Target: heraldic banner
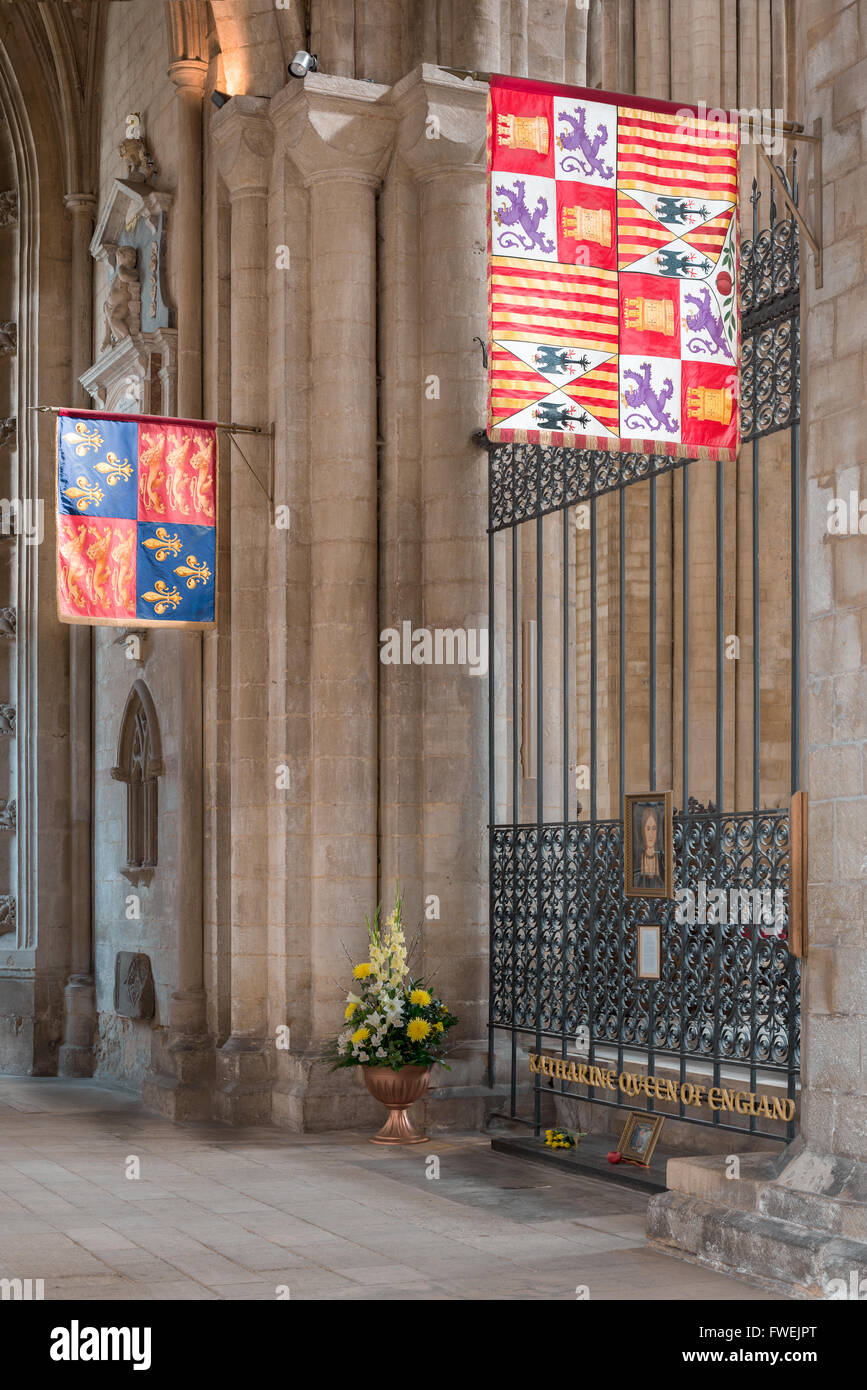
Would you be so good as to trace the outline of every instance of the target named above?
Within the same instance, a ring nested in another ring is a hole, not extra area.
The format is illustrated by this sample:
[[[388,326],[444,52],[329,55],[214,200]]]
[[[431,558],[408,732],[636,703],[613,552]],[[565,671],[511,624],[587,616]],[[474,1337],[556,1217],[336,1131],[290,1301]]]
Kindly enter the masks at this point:
[[[737,120],[719,122],[674,104],[492,75],[488,108],[489,436],[492,441],[564,445],[583,449],[733,460],[739,447],[738,211],[739,135]]]
[[[132,627],[203,627],[215,624],[216,560],[216,468],[215,425],[198,421],[82,411],[59,411],[57,426],[57,590],[59,619],[63,622]]]

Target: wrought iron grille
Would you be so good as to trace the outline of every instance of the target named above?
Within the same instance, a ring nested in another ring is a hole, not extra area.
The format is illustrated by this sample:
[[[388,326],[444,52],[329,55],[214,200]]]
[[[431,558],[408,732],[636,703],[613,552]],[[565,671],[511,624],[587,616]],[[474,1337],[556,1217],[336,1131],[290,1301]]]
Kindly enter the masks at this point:
[[[587,819],[551,821],[545,810],[542,711],[537,707],[537,815],[534,823],[519,814],[517,599],[511,593],[511,819],[497,821],[495,707],[498,667],[507,658],[492,640],[490,668],[490,1073],[494,1082],[496,1037],[504,1034],[511,1040],[511,1116],[540,1127],[542,1080],[534,1078],[532,1118],[519,1112],[519,1048],[530,1046],[566,1057],[579,1029],[587,1029],[589,1062],[640,1055],[650,1074],[659,1062],[679,1068],[681,1082],[696,1064],[712,1071],[715,1086],[734,1066],[755,1090],[760,1077],[775,1077],[794,1100],[800,1061],[800,971],[783,937],[730,923],[678,923],[674,904],[623,896],[623,821],[597,817],[597,501],[608,493],[619,493],[619,762],[622,807],[625,739],[623,603],[626,584],[624,490],[634,484],[648,487],[650,526],[650,786],[656,786],[657,478],[678,469],[682,473],[682,709],[689,706],[690,522],[690,460],[520,444],[489,445],[489,627],[495,635],[495,535],[511,532],[511,585],[518,586],[518,530],[530,522],[536,530],[537,701],[554,673],[562,678],[564,725],[562,768],[563,804],[568,814],[569,743],[568,532],[571,507],[586,502],[590,515],[590,787]],[[767,227],[758,226],[762,193],[754,180],[752,238],[741,245],[741,423],[743,442],[752,449],[752,662],[753,810],[724,811],[724,464],[716,464],[716,799],[705,808],[690,796],[690,720],[683,726],[681,811],[674,814],[674,884],[696,890],[703,879],[729,890],[782,890],[784,932],[788,922],[789,807],[761,807],[760,440],[776,431],[789,430],[791,595],[790,784],[798,789],[800,743],[798,562],[799,492],[799,272],[797,223],[779,217],[771,189]],[[562,673],[544,670],[542,518],[563,511]],[[634,927],[648,920],[661,925],[660,979],[637,978]],[[779,1130],[763,1130],[752,1115],[745,1125],[727,1124],[719,1110],[705,1120],[679,1103],[676,1118],[778,1138]],[[623,1101],[557,1080],[560,1093],[623,1108]],[[780,173],[797,203],[797,156]]]

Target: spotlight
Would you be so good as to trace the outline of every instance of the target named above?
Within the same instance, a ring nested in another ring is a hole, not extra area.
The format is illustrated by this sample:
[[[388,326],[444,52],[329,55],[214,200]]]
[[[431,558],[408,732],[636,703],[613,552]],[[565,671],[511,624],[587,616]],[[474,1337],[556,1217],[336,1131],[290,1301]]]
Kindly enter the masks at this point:
[[[230,95],[216,89],[211,95],[211,101],[218,109],[222,108],[231,98]]]
[[[304,79],[309,72],[316,72],[318,68],[317,56],[302,50],[297,52],[292,61],[288,66],[288,73],[297,79]]]

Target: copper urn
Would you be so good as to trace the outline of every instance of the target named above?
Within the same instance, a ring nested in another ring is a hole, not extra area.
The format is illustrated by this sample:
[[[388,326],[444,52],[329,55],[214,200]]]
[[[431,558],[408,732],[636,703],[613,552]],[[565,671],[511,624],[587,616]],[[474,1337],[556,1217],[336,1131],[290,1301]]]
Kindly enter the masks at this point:
[[[370,1094],[388,1107],[389,1113],[385,1125],[369,1142],[394,1145],[427,1142],[427,1137],[416,1130],[408,1116],[408,1107],[423,1096],[428,1088],[431,1069],[415,1065],[405,1065],[397,1072],[387,1067],[364,1066],[362,1069],[366,1086]]]

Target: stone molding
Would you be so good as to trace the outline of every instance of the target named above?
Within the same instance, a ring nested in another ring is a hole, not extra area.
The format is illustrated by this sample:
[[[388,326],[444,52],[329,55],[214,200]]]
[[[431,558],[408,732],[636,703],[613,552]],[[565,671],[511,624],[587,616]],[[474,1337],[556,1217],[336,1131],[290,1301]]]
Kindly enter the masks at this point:
[[[91,255],[98,261],[106,261],[111,249],[119,243],[123,233],[133,220],[143,220],[153,235],[158,233],[161,219],[171,208],[173,201],[171,194],[123,179],[115,178],[104,208],[97,222],[90,245]],[[64,200],[69,208],[89,195],[71,194]]]
[[[417,181],[423,182],[442,177],[466,176],[483,177],[485,172],[487,131],[486,120],[488,85],[470,79],[462,80],[432,65],[423,64],[405,77],[392,89],[391,100],[399,116],[398,151]]]
[[[240,197],[258,196],[265,197],[269,191],[273,143],[273,134],[268,118],[268,99],[241,95],[235,97],[216,113],[211,122],[211,138],[216,154],[220,174],[229,192],[230,202]]]
[[[170,64],[168,72],[172,81],[177,87],[192,89],[198,97],[203,94],[207,70],[207,63],[199,59],[181,59]]]
[[[316,73],[286,87],[271,100],[270,113],[280,150],[290,158],[306,187],[325,180],[348,178],[376,187],[382,180],[393,148],[395,132],[395,114],[388,99],[391,89],[384,85]]]
[[[93,216],[96,210],[97,202],[96,195],[77,192],[73,192],[64,194],[63,201],[64,205],[73,215],[77,214]]]
[[[154,332],[135,332],[124,338],[106,353],[78,379],[94,401],[96,409],[132,413],[172,415],[176,413],[177,375],[177,329],[161,329]],[[153,412],[151,399],[153,383],[152,366],[154,357],[160,360],[158,375],[161,385],[160,409]]]

